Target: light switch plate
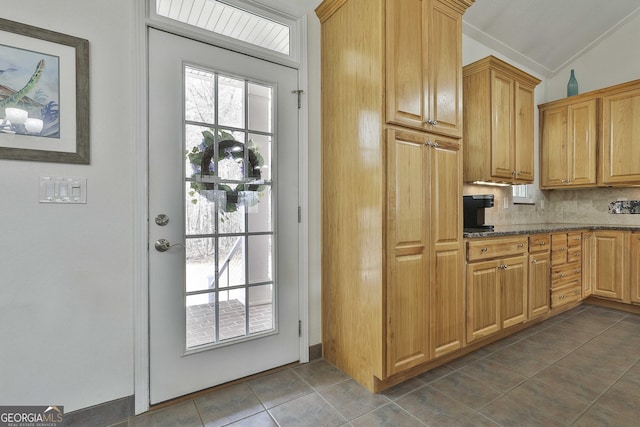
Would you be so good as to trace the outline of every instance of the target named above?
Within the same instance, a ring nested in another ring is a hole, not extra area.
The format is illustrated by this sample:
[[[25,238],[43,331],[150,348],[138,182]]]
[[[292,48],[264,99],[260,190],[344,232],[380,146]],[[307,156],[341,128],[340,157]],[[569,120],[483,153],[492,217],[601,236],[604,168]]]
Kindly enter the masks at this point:
[[[39,203],[46,203],[79,204],[86,204],[86,178],[82,177],[41,176],[39,182]]]

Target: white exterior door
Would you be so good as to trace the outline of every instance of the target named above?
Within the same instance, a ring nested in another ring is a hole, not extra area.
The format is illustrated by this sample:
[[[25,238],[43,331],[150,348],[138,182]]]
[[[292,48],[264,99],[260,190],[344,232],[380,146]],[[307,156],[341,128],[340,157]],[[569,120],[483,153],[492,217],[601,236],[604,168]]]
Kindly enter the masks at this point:
[[[149,35],[149,198],[150,400],[153,404],[299,360],[298,303],[298,98],[292,93],[297,89],[298,75],[296,70],[152,29]]]

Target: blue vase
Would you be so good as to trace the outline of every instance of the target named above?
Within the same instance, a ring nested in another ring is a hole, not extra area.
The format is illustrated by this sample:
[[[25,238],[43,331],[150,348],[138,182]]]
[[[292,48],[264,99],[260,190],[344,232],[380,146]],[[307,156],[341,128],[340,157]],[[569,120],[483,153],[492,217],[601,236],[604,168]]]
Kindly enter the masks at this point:
[[[569,81],[567,85],[567,95],[568,97],[573,96],[578,94],[578,83],[575,77],[574,71],[575,70],[571,69],[571,73]]]

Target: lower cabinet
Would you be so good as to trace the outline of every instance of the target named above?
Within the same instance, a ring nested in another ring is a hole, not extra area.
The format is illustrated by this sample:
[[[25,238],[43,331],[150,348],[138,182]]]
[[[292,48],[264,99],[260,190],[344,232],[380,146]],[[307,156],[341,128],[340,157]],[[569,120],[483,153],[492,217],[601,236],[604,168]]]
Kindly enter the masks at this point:
[[[592,294],[593,290],[594,275],[593,272],[594,244],[593,231],[585,231],[582,234],[583,245],[582,243],[582,252],[583,256],[582,263],[582,298],[586,298]]]
[[[545,314],[549,312],[550,273],[551,260],[550,255],[550,234],[539,234],[529,236],[528,297],[528,318],[531,319]]]
[[[595,230],[592,235],[592,260],[591,270],[593,282],[593,295],[624,302],[629,302],[628,290],[627,261],[628,252],[625,248],[629,247],[625,244],[626,231],[606,230]]]
[[[526,238],[479,240],[468,242],[467,287],[467,343],[489,336],[502,329],[524,322],[527,318],[528,304],[528,289],[527,285],[528,275],[528,265],[527,242]],[[485,260],[497,255],[500,257]]]
[[[630,249],[629,253],[630,257],[629,263],[630,267],[630,275],[629,279],[630,287],[630,299],[632,303],[640,304],[640,233],[634,233],[636,232],[630,234]]]

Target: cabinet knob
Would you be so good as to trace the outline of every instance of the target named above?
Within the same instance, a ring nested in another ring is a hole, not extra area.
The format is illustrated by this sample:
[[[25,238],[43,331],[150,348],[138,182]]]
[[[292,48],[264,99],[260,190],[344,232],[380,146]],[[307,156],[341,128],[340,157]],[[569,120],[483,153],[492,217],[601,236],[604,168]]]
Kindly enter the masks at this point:
[[[574,237],[574,241],[578,241],[581,239],[578,237]]]
[[[588,240],[590,237],[590,235],[585,235],[584,238],[586,240]]]
[[[521,170],[520,172],[519,170],[517,173],[517,176],[521,176],[522,174]]]
[[[575,256],[579,256],[580,254],[581,253],[577,252],[573,255]]]
[[[562,247],[558,249],[560,250],[558,251],[564,251],[567,249],[563,247]]]
[[[537,260],[535,259],[533,259],[532,262],[532,264],[537,264]]]
[[[487,247],[483,247],[482,249],[481,247],[481,252],[484,253],[486,253],[488,249]]]
[[[430,119],[426,121],[426,124],[433,126],[435,126],[439,123],[436,120]]]
[[[547,242],[543,241],[541,242],[540,243],[541,247],[542,246],[546,245],[546,243]]]
[[[517,246],[519,248],[521,248],[525,245],[523,243],[519,243]]]
[[[580,290],[578,289],[577,290],[576,288],[575,293],[577,296],[580,292]]]
[[[564,273],[560,273],[559,276],[560,277],[565,277],[565,274]]]
[[[565,298],[565,295],[562,295],[558,298],[561,300]]]
[[[579,273],[582,271],[580,269],[576,269],[575,272],[575,273]]]

